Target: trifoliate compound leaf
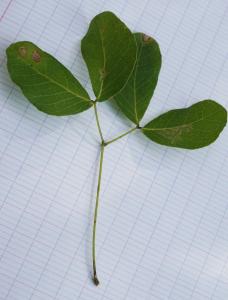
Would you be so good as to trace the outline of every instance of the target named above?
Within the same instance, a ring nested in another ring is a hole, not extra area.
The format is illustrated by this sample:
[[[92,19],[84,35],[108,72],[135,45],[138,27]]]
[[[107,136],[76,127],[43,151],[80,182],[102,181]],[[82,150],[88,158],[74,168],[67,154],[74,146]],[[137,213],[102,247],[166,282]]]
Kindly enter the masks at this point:
[[[172,110],[156,118],[143,127],[142,131],[147,137],[153,141],[163,145],[174,147],[190,149],[197,149],[208,145],[215,141],[225,126],[227,121],[227,112],[224,107],[212,100],[203,100],[187,108]]]
[[[137,58],[133,73],[131,75],[127,83],[121,91],[113,97],[123,113],[133,122],[138,125],[144,114],[149,104],[155,89],[157,82],[159,73],[161,66],[161,55],[158,43],[152,38],[142,33],[135,33],[134,35],[136,39],[137,45]]]
[[[43,51],[33,43],[25,41],[21,41],[10,45],[6,51],[7,55],[7,65],[9,73],[12,79],[21,89],[30,102],[40,110],[48,114],[61,116],[75,114],[83,111],[91,107],[92,103],[86,91],[68,69],[67,69],[57,60],[49,54]]]
[[[103,12],[95,17],[91,22],[87,33],[81,42],[81,49],[83,57],[87,65],[94,93],[96,97],[100,102],[108,99],[121,90],[126,83],[133,70],[136,59],[136,43],[133,35],[123,22],[110,12]]]

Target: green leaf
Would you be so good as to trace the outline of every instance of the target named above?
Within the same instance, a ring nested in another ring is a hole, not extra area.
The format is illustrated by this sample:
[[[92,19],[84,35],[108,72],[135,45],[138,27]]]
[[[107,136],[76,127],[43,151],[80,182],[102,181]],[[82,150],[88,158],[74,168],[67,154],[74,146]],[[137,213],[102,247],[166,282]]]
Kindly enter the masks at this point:
[[[106,100],[118,92],[126,83],[133,70],[136,59],[136,43],[133,35],[123,22],[116,17],[112,12],[103,12],[95,17],[91,22],[87,33],[81,42],[81,49],[83,57],[87,65],[95,96],[100,101]]]
[[[133,122],[138,125],[140,121],[145,113],[154,92],[158,79],[159,72],[161,67],[161,55],[158,43],[152,38],[142,33],[134,33],[137,43],[137,59],[136,64],[134,70],[129,79],[127,83],[121,91],[113,97],[124,114]]]
[[[141,131],[151,140],[160,144],[168,146],[190,149],[197,149],[208,145],[215,141],[225,126],[227,121],[227,112],[224,107],[212,100],[203,100],[187,108],[172,110],[156,118],[147,124]]]
[[[87,93],[75,77],[62,64],[49,54],[43,51],[33,43],[25,41],[21,41],[10,45],[6,51],[7,53],[7,65],[9,73],[12,79],[21,89],[23,93],[29,100],[33,104],[40,110],[48,114],[61,116],[79,113],[89,108],[93,105]]]

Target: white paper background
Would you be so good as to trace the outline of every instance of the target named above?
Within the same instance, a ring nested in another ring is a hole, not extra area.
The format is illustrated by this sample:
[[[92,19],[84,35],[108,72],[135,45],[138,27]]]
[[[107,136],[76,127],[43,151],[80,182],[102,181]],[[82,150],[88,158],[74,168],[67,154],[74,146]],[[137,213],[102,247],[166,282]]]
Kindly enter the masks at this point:
[[[188,300],[223,300],[228,298],[228,171],[228,132],[226,128],[215,143],[209,147],[194,151],[170,149],[154,144],[139,134],[133,134],[107,148],[105,154],[101,199],[97,232],[98,272],[101,284],[97,289],[91,282],[91,261],[90,257],[91,223],[95,196],[99,149],[99,138],[92,109],[77,116],[59,118],[48,116],[36,110],[22,95],[20,91],[10,80],[6,70],[5,48],[15,40],[30,40],[54,55],[71,70],[92,94],[87,71],[80,54],[80,40],[87,30],[90,20],[98,13],[105,10],[113,10],[132,30],[144,32],[155,37],[160,45],[163,56],[163,63],[159,82],[152,102],[144,118],[144,122],[171,108],[183,107],[200,100],[211,98],[228,107],[228,2],[224,0],[130,0],[81,1],[77,0],[0,0],[0,206],[0,300],[71,300],[76,299],[93,300]],[[107,140],[132,126],[112,103],[101,103],[99,107],[103,132]]]

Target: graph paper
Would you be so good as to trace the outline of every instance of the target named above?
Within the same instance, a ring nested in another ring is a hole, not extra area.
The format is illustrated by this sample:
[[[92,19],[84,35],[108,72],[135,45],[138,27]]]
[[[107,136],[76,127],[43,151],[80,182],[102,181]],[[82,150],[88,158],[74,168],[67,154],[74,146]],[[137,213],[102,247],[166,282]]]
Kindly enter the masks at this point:
[[[134,133],[107,147],[105,152],[100,205],[97,228],[97,264],[100,287],[95,287],[91,280],[91,232],[99,158],[99,138],[92,109],[71,117],[53,117],[40,112],[26,100],[19,89],[11,81],[6,69],[5,49],[14,41],[29,40],[58,58],[79,80],[93,96],[86,67],[80,54],[80,41],[86,32],[91,19],[100,12],[107,10],[113,11],[134,31],[143,32],[154,37],[161,47],[163,62],[158,85],[148,110],[143,120],[143,125],[161,113],[173,108],[181,108],[203,99],[213,99],[228,108],[228,2],[224,0],[38,0],[0,0],[0,300],[179,300],[228,300],[228,129],[224,130],[217,141],[208,147],[193,151],[166,148],[151,142],[139,133]],[[121,113],[114,103],[105,102],[98,105],[103,133],[106,139],[110,139],[134,126]]]

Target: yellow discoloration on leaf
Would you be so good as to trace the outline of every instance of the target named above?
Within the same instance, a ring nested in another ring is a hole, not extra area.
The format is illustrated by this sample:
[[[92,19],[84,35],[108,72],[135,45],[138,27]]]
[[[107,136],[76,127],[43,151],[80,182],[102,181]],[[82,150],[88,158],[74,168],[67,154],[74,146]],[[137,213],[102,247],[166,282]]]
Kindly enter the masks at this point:
[[[27,52],[27,48],[22,46],[23,47],[19,47],[18,51],[20,56],[24,58],[25,56],[26,58]]]
[[[100,79],[103,80],[106,78],[107,74],[106,70],[103,68],[104,69],[100,69],[99,74],[100,72]]]
[[[182,135],[185,134],[190,133],[192,129],[192,124],[187,124],[179,127],[167,129],[163,131],[163,130],[158,133],[162,136],[163,136],[171,141],[171,144],[173,144],[182,139]]]

